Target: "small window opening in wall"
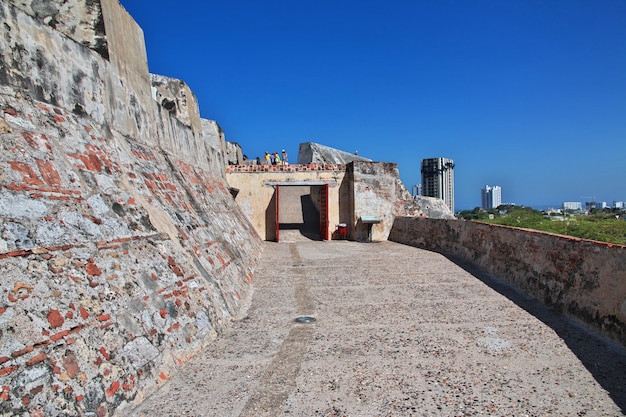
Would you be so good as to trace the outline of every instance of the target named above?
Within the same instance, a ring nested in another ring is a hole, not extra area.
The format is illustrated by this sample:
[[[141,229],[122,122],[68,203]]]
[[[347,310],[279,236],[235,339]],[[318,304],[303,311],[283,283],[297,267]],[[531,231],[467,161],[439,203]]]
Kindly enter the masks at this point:
[[[176,103],[173,101],[166,98],[164,98],[161,103],[164,108],[171,113],[175,113],[176,111]]]

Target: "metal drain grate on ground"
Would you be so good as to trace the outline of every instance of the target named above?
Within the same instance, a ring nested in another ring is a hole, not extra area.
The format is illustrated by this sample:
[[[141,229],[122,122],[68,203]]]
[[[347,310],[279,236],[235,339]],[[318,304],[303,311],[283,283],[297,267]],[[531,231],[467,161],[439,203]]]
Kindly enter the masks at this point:
[[[309,323],[313,323],[317,320],[313,317],[307,316],[300,316],[302,317],[297,317],[294,322],[307,324]]]

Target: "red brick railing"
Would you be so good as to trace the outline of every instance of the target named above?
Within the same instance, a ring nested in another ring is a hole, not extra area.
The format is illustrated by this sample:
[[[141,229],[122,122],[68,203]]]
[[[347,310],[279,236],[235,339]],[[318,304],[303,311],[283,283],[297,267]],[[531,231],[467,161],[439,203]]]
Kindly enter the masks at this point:
[[[347,165],[343,164],[301,164],[279,165],[253,165],[226,165],[226,173],[248,173],[271,172],[298,172],[321,171],[345,171]]]

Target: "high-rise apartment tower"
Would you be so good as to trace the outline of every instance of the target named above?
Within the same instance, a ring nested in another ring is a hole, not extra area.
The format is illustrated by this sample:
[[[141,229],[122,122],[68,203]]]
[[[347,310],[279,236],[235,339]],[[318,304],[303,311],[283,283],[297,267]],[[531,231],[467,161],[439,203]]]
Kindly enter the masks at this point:
[[[421,164],[422,184],[422,189],[423,195],[442,199],[454,214],[454,174],[453,170],[455,166],[453,160],[446,158],[428,158],[422,160]]]
[[[492,186],[486,185],[481,191],[481,195],[482,209],[488,210],[489,209],[496,208],[502,204],[501,193],[501,186]]]

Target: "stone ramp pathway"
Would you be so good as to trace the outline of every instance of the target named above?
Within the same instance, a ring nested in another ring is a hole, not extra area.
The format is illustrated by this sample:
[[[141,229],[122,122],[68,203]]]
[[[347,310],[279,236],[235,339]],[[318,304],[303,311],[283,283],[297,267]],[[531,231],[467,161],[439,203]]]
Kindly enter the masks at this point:
[[[300,241],[291,243],[266,243],[262,260],[255,274],[255,292],[247,316],[189,363],[165,385],[128,416],[426,416],[619,416],[626,407],[626,353],[622,348],[595,337],[501,283],[466,270],[438,254],[390,242],[360,243],[345,241],[318,242]],[[300,324],[293,320],[301,315],[317,318],[316,323]]]

